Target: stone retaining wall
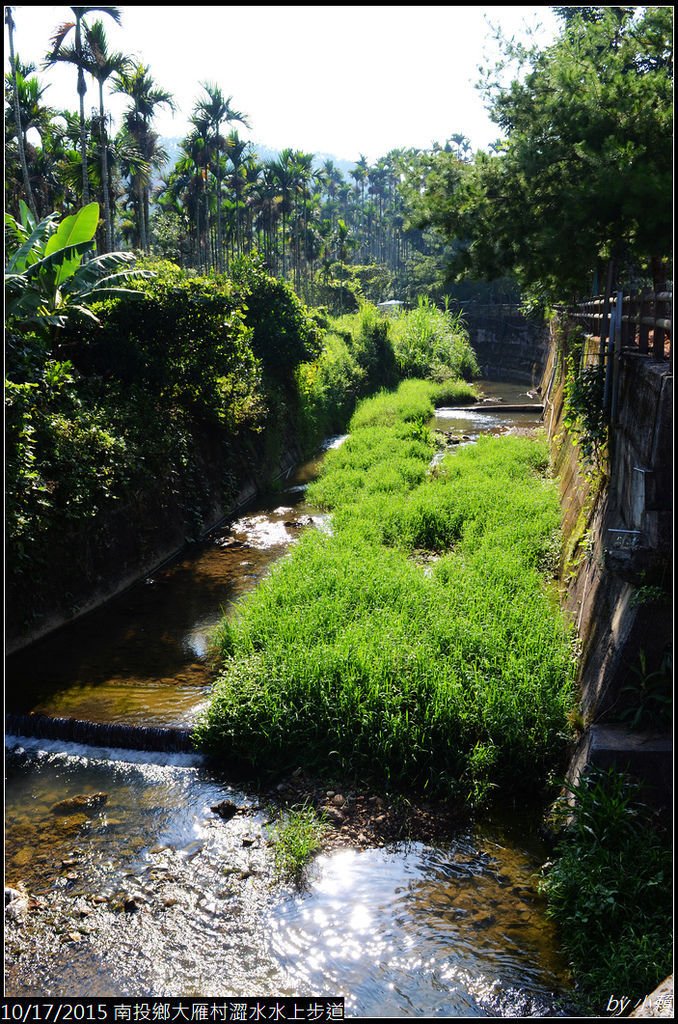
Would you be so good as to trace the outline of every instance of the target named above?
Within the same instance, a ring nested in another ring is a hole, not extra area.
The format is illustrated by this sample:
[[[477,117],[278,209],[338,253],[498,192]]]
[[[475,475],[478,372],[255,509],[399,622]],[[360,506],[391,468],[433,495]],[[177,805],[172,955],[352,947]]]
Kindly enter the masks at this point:
[[[462,312],[469,333],[471,343],[480,364],[483,377],[490,379],[512,378],[533,386],[538,385],[543,373],[549,350],[549,326],[537,318],[526,318],[513,306],[468,306]]]

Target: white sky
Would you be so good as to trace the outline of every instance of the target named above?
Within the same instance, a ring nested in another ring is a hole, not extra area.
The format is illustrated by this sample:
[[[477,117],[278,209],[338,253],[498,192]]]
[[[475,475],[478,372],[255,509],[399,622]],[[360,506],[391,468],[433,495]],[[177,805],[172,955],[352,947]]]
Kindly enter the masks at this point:
[[[215,82],[250,122],[250,132],[237,125],[240,135],[274,149],[289,147],[355,161],[363,153],[371,163],[395,147],[428,148],[458,132],[470,138],[473,148],[486,148],[500,133],[488,118],[476,87],[479,66],[498,54],[490,25],[500,25],[505,35],[525,38],[527,30],[542,25],[536,41],[547,45],[557,31],[557,20],[549,7],[393,6],[197,6],[155,7],[123,5],[121,28],[105,15],[91,14],[104,20],[111,49],[130,53],[148,65],[156,83],[174,94],[177,114],[160,113],[154,125],[162,136],[183,137],[203,81]],[[42,62],[55,27],[73,17],[69,6],[14,6],[16,51],[23,61]],[[42,81],[52,83],[43,100],[52,107],[77,110],[74,68],[61,66],[39,74]],[[126,100],[113,96],[108,104],[115,121]],[[86,96],[87,108],[97,105],[97,93],[93,82]]]

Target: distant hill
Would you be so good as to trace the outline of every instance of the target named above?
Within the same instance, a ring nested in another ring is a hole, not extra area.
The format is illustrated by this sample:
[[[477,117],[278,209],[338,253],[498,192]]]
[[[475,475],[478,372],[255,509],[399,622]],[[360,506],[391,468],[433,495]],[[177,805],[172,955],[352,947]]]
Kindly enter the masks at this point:
[[[169,158],[162,171],[163,175],[169,173],[179,157],[182,139],[175,137],[161,137],[160,142],[167,152]],[[332,160],[338,169],[343,173],[344,177],[348,178],[350,171],[356,166],[355,161],[347,161],[332,154],[322,153],[315,154],[314,165],[318,170],[328,160]],[[280,150],[273,149],[253,140],[252,148],[257,154],[260,161],[265,162],[277,159],[280,154]]]

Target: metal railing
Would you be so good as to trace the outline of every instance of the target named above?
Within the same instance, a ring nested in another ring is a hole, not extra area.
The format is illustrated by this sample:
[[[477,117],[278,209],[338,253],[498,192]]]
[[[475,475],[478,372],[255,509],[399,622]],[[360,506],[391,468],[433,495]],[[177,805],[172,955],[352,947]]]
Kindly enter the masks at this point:
[[[624,351],[635,351],[657,361],[668,362],[672,374],[672,289],[658,292],[648,290],[625,295],[620,291],[586,300],[567,310],[567,316],[581,323],[589,339],[598,349],[597,357],[593,355],[589,346],[585,346],[583,357],[587,363],[596,362],[604,369],[604,405],[611,424],[616,421],[619,396],[620,360]]]
[[[567,314],[582,322],[587,332],[601,340],[601,351],[609,339],[615,348],[633,348],[658,360],[667,360],[672,364],[672,290],[657,292],[646,290],[638,293],[623,294],[621,290],[609,296],[598,296],[575,305]]]

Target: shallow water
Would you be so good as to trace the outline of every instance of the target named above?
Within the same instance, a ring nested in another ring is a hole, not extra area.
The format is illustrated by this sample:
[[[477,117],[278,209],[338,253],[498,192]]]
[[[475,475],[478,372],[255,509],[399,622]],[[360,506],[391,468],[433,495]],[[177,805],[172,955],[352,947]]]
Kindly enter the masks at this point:
[[[487,412],[461,408],[438,408],[431,426],[435,429],[474,440],[482,433],[497,434],[530,430],[543,425],[540,413],[531,410],[509,412],[502,410],[502,405],[541,405],[541,398],[536,392],[528,390],[527,385],[504,382],[485,381],[480,383],[480,391],[487,400]]]
[[[10,738],[7,754],[7,881],[32,893],[36,900],[23,924],[7,932],[6,995],[262,995],[322,994],[346,997],[347,1012],[357,1015],[556,1015],[561,1011],[555,995],[565,984],[550,927],[545,923],[533,876],[544,851],[510,835],[505,825],[464,829],[436,847],[413,842],[366,850],[339,850],[314,861],[305,890],[287,889],[274,881],[268,823],[275,814],[263,800],[212,776],[194,755],[159,756],[68,745],[64,751],[46,742]],[[64,798],[105,793],[106,801],[81,813],[63,814]],[[210,809],[225,798],[244,811],[226,822]]]
[[[32,898],[19,922],[10,920],[6,945],[6,995],[174,995],[189,996],[326,994],[344,996],[349,1016],[560,1016],[562,992],[567,996],[567,979],[536,887],[535,874],[546,856],[524,817],[462,830],[436,846],[413,842],[363,850],[341,850],[316,858],[305,891],[288,890],[275,881],[268,823],[273,813],[266,797],[211,774],[197,755],[135,753],[40,739],[8,737],[6,760],[6,884],[24,889]],[[304,504],[304,487],[317,471],[318,461],[306,464],[273,495],[109,604],[8,661],[7,709],[134,725],[189,726],[205,701],[209,686],[208,635],[217,620],[260,581],[306,527],[327,527],[326,519]],[[435,428],[470,435],[538,425],[533,414],[504,414],[498,411],[457,417],[439,411]],[[529,401],[524,388],[491,383],[485,389],[511,403]],[[227,798],[243,811],[226,822],[210,809]],[[64,800],[102,793],[90,806],[58,807]]]
[[[260,499],[254,509],[213,533],[207,541],[193,547],[99,609],[8,658],[6,669],[6,711],[29,712],[96,722],[163,727],[190,727],[204,704],[211,681],[208,659],[209,632],[243,595],[252,590],[309,525],[323,526],[326,518],[304,503],[305,484],[317,473],[317,458],[303,465],[276,492]]]

